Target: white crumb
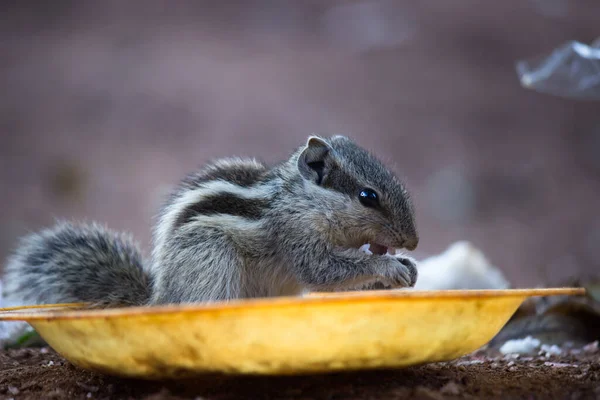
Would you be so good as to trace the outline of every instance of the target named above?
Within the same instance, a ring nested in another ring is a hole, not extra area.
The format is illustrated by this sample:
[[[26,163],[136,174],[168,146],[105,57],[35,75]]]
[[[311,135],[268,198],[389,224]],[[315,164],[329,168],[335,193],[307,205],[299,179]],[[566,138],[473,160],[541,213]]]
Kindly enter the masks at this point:
[[[599,349],[599,343],[598,341],[594,341],[594,342],[588,344],[584,346],[582,350],[585,352],[590,353],[594,353],[598,351]]]
[[[501,271],[490,263],[483,253],[468,241],[459,241],[451,245],[443,252],[420,261],[417,266],[419,275],[414,289],[427,290],[479,289],[506,289],[511,286]]]
[[[542,353],[547,357],[551,355],[558,355],[562,354],[562,350],[559,346],[555,345],[550,345],[542,344],[541,347],[541,353]]]
[[[370,251],[370,244],[368,243],[363,245],[358,249],[363,252],[364,252],[369,255],[370,255],[374,254]]]
[[[530,336],[520,339],[509,340],[502,345],[499,350],[503,354],[530,354],[534,352],[541,346],[541,342],[537,339]]]
[[[460,361],[455,364],[458,366],[464,365],[463,366],[469,365],[473,365],[480,364],[484,363],[484,361],[476,359],[474,360],[472,360]]]

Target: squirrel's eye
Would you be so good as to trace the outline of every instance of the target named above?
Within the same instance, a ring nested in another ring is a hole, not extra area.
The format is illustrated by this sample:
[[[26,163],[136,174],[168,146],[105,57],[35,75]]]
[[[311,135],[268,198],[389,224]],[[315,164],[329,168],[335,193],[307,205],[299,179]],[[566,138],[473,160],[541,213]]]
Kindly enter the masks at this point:
[[[366,207],[370,207],[373,208],[378,206],[379,204],[379,199],[377,194],[374,190],[367,188],[360,190],[359,197],[359,199],[362,205]]]

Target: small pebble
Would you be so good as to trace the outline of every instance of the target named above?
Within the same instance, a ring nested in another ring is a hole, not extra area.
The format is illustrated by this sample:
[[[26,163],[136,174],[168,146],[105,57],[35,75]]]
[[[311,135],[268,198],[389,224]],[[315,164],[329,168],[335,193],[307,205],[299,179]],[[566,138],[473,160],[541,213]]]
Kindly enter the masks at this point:
[[[578,365],[570,364],[566,363],[550,362],[545,362],[544,365],[546,366],[558,368],[571,367],[578,367]]]
[[[457,395],[460,394],[460,390],[457,384],[453,382],[449,382],[441,388],[440,391],[443,394],[453,395]]]

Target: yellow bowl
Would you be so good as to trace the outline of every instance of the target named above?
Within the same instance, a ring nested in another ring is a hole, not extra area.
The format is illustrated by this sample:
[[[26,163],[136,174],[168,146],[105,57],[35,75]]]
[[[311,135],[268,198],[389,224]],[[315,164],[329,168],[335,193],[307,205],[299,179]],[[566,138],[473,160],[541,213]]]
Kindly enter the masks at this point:
[[[153,379],[183,377],[204,373],[293,374],[405,366],[453,359],[476,350],[493,338],[527,297],[535,296],[584,294],[584,289],[561,289],[434,291],[391,291],[315,294],[302,298],[286,298],[245,300],[199,305],[143,307],[96,310],[86,309],[77,304],[35,306],[0,309],[0,320],[20,320],[30,323],[48,344],[72,363],[86,369],[114,375]]]

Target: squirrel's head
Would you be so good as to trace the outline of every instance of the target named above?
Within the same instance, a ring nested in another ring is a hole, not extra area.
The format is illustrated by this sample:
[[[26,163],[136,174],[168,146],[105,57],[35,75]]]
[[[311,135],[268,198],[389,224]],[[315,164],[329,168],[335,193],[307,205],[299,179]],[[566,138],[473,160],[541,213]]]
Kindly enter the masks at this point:
[[[296,154],[297,168],[304,181],[303,188],[314,212],[325,217],[328,232],[332,241],[339,246],[354,248],[369,244],[371,252],[381,254],[388,252],[394,254],[396,248],[416,249],[419,240],[414,218],[414,209],[408,192],[403,184],[381,161],[346,137],[337,135],[330,138],[310,136],[306,144]]]

